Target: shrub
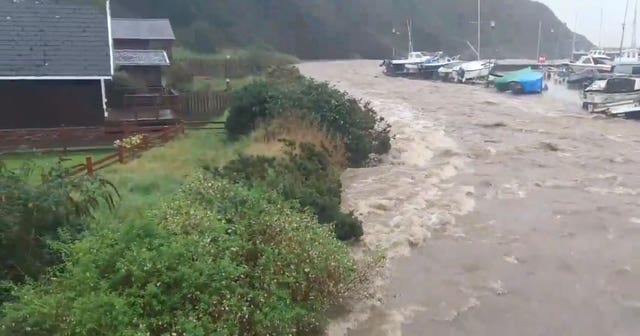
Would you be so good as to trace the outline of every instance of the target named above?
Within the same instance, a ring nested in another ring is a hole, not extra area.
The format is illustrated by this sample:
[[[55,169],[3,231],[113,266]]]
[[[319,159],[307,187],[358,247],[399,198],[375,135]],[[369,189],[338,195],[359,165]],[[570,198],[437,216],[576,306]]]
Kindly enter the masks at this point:
[[[254,130],[259,120],[270,117],[271,113],[268,107],[269,102],[275,99],[280,93],[276,88],[263,81],[255,81],[232,94],[230,112],[225,124],[225,128],[230,136],[235,137],[246,135]]]
[[[343,139],[327,131],[320,125],[318,121],[300,112],[291,112],[286,114],[274,117],[258,127],[252,136],[251,142],[244,151],[247,155],[262,155],[280,157],[285,156],[286,144],[285,139],[297,143],[307,143],[312,144],[323,151],[328,156],[332,166],[341,169],[348,168],[348,156]]]
[[[361,167],[365,165],[372,154],[385,154],[390,148],[390,127],[375,111],[367,102],[362,107],[359,101],[347,94],[334,88],[327,83],[322,83],[309,79],[302,79],[294,85],[285,85],[281,82],[291,82],[285,79],[278,84],[277,73],[273,72],[268,82],[258,81],[249,85],[232,97],[232,102],[228,121],[227,130],[231,136],[246,135],[256,128],[257,120],[270,118],[293,111],[305,111],[313,118],[317,119],[320,125],[327,131],[344,139],[349,156],[349,164],[353,167]],[[289,77],[296,78],[294,73],[284,71],[280,74]]]
[[[111,183],[103,179],[81,175],[69,178],[67,170],[58,165],[47,170],[42,174],[40,183],[30,183],[30,177],[34,172],[34,167],[27,165],[17,170],[8,170],[0,165],[0,234],[1,268],[0,279],[15,282],[21,282],[28,278],[38,278],[51,266],[61,261],[60,253],[51,247],[52,243],[76,239],[86,228],[86,221],[103,202],[111,209],[115,206],[117,192]]]
[[[62,272],[45,283],[31,283],[16,290],[19,300],[5,306],[1,332],[8,335],[238,335],[310,335],[322,326],[327,307],[341,301],[356,279],[354,264],[345,247],[334,239],[329,231],[319,226],[313,217],[271,193],[258,193],[221,180],[212,180],[199,176],[190,182],[174,200],[149,217],[149,221],[108,226],[89,237],[69,247],[69,261]]]
[[[214,176],[225,178],[250,186],[266,190],[276,190],[287,200],[295,201],[304,207],[308,207],[313,210],[321,224],[329,224],[333,226],[336,237],[341,240],[348,240],[360,238],[363,233],[362,222],[352,213],[345,214],[341,210],[341,184],[338,172],[332,167],[331,162],[325,153],[311,144],[304,143],[297,145],[290,142],[286,142],[285,158],[280,159],[261,156],[243,156],[229,163],[221,169],[213,169]]]
[[[294,66],[272,66],[267,70],[265,74],[265,78],[270,84],[275,85],[282,86],[295,85],[301,83],[305,78],[300,72],[298,68]]]
[[[168,87],[182,91],[188,91],[193,87],[194,76],[185,65],[180,62],[175,62],[168,68],[167,75]]]

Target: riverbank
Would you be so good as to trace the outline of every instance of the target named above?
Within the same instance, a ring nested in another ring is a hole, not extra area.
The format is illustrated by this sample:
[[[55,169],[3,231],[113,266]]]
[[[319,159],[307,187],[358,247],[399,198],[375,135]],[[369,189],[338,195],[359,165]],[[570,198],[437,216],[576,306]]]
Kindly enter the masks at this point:
[[[357,210],[364,223],[363,249],[384,248],[391,258],[377,298],[368,303],[357,306],[348,318],[336,322],[331,331],[333,335],[529,335],[552,334],[585,335],[632,335],[639,326],[635,316],[640,300],[640,261],[633,253],[633,246],[640,236],[637,188],[640,178],[635,172],[637,145],[640,140],[640,124],[630,121],[595,118],[549,95],[515,96],[475,87],[384,77],[376,62],[352,62],[310,63],[299,65],[304,74],[330,82],[358,97],[372,101],[379,113],[389,121],[396,136],[392,151],[380,167],[347,171],[343,176],[345,206]]]

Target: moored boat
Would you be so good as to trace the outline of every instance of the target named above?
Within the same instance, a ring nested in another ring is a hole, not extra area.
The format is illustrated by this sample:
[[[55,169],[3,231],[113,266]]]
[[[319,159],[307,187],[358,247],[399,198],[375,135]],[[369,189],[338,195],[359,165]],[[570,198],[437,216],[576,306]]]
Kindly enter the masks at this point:
[[[479,61],[473,61],[464,63],[458,66],[453,68],[453,72],[452,72],[454,80],[459,83],[465,83],[471,81],[483,79],[487,79],[488,78],[495,63],[495,61],[489,60],[481,60]]]
[[[614,67],[610,58],[605,55],[591,54],[589,55],[583,56],[576,62],[569,63],[569,67],[575,72],[580,72],[589,69],[593,69],[603,73],[608,73],[612,72]]]
[[[592,111],[599,109],[602,105],[613,104],[623,102],[633,102],[640,101],[640,78],[624,77],[617,77],[604,80],[597,80],[590,86],[584,90],[582,99],[583,103],[583,108]]]
[[[458,67],[462,64],[466,62],[457,60],[453,61],[448,64],[443,66],[438,69],[438,77],[444,81],[448,81],[453,80],[453,73],[455,68],[460,68]]]
[[[542,93],[544,86],[544,74],[540,71],[535,71],[530,68],[526,68],[520,70],[506,73],[496,79],[494,84],[497,90],[503,92],[510,91],[515,94]]]

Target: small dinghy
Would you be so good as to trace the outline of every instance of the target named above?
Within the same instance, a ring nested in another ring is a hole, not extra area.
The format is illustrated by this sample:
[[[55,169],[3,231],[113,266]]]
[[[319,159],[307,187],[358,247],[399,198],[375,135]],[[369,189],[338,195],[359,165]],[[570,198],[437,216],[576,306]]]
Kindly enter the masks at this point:
[[[541,93],[544,89],[544,77],[542,72],[532,70],[530,67],[516,71],[505,73],[500,77],[496,78],[494,84],[497,90],[501,92],[510,91],[515,94],[524,94]]]

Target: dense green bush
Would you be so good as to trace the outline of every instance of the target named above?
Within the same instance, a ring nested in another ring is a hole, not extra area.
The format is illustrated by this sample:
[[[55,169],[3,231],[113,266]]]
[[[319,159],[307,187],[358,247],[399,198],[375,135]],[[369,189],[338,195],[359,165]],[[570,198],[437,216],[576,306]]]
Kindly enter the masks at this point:
[[[319,225],[312,215],[284,201],[274,193],[262,193],[223,181],[198,176],[191,181],[176,198],[151,215],[147,221],[102,227],[92,235],[68,247],[68,262],[60,273],[44,282],[31,283],[16,290],[17,301],[6,305],[0,331],[1,335],[220,335],[310,335],[322,328],[327,307],[339,302],[357,279],[355,267],[345,247],[332,237],[331,232]]]
[[[33,183],[31,176],[37,172],[33,166],[27,165],[20,169],[12,170],[7,169],[0,164],[0,281],[21,282],[28,278],[35,279],[41,275],[51,266],[61,261],[61,256],[50,244],[75,239],[86,229],[87,220],[102,202],[111,208],[115,206],[117,191],[107,180],[82,175],[69,178],[67,170],[58,165],[42,172],[40,182]]]
[[[293,80],[279,81],[277,76],[279,72],[273,72],[267,81],[257,81],[233,95],[227,127],[228,134],[235,136],[248,134],[255,128],[257,120],[266,119],[291,111],[304,111],[318,120],[321,126],[345,139],[347,150],[349,154],[349,162],[352,167],[360,167],[366,164],[371,154],[384,154],[390,150],[390,127],[371,107],[367,102],[362,107],[359,101],[344,92],[338,90],[328,84],[294,76],[289,72],[281,71],[287,78]]]
[[[326,154],[311,144],[295,144],[288,142],[287,146],[286,157],[282,159],[271,158],[262,156],[244,156],[232,161],[222,168],[213,170],[215,176],[229,179],[233,181],[243,183],[249,186],[267,190],[277,190],[285,199],[298,202],[302,206],[311,208],[317,216],[319,223],[324,224],[332,224],[337,239],[348,240],[360,238],[363,234],[362,222],[352,213],[343,213],[341,209],[341,183],[338,172],[332,167]]]
[[[232,93],[231,101],[230,112],[226,120],[225,129],[231,137],[235,137],[249,134],[255,129],[259,120],[268,118],[272,115],[269,109],[269,102],[277,99],[282,93],[278,88],[270,85],[264,81],[256,81]]]

